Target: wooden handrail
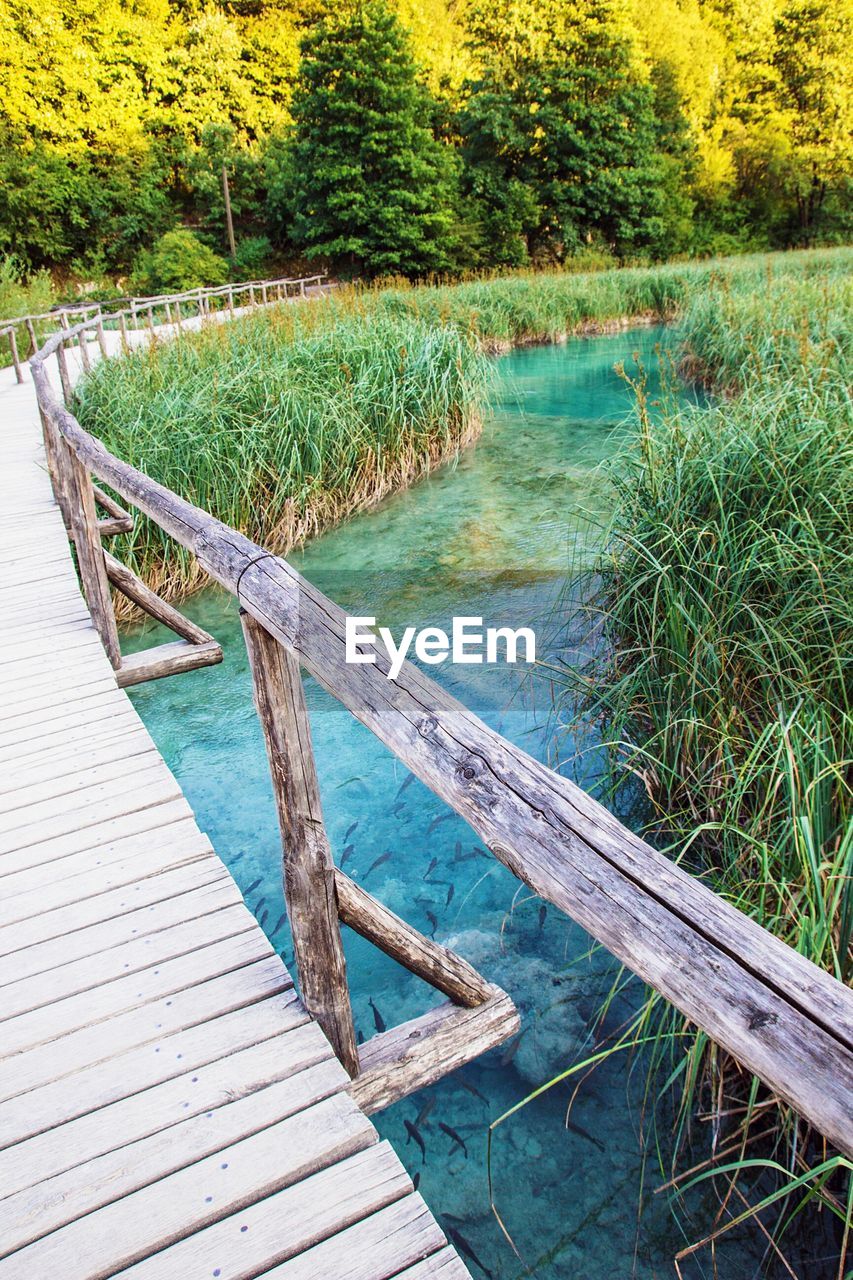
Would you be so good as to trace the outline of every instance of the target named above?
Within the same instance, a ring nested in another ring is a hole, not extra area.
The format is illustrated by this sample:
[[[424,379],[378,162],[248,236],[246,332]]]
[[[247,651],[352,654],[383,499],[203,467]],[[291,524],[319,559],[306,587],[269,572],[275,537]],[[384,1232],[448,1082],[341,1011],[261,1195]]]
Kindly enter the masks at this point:
[[[628,829],[592,797],[503,738],[408,662],[393,681],[387,678],[391,658],[379,643],[374,664],[345,663],[345,612],[278,557],[111,454],[54,397],[43,361],[69,337],[70,331],[52,337],[30,362],[42,414],[84,466],[196,556],[201,567],[237,598],[242,608],[474,829],[496,857],[539,895],[565,912],[848,1155],[853,1155],[850,1099],[853,1094],[853,992],[722,899]]]

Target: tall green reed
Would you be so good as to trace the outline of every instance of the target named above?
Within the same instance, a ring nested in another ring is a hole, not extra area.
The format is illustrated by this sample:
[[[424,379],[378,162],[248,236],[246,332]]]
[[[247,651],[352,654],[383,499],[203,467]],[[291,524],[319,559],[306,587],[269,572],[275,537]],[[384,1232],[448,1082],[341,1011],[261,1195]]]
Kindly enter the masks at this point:
[[[851,821],[851,656],[853,652],[853,415],[850,397],[850,292],[841,257],[796,279],[773,272],[712,279],[688,300],[680,321],[690,367],[727,394],[705,409],[669,409],[661,421],[650,416],[638,383],[641,426],[634,448],[615,470],[615,518],[591,580],[587,608],[609,641],[583,670],[571,674],[562,693],[565,720],[579,713],[600,721],[612,751],[615,779],[644,786],[652,810],[651,828],[715,890],[843,982],[853,975],[853,825]],[[651,1090],[677,1091],[675,1165],[663,1171],[678,1191],[694,1183],[683,1170],[685,1146],[702,1113],[716,1153],[700,1176],[723,1179],[720,1214],[709,1239],[738,1221],[743,1193],[752,1212],[774,1211],[771,1255],[778,1264],[783,1232],[804,1205],[821,1205],[844,1221],[849,1162],[824,1150],[823,1141],[652,992],[619,1044],[645,1043]],[[652,1131],[664,1108],[651,1105]]]

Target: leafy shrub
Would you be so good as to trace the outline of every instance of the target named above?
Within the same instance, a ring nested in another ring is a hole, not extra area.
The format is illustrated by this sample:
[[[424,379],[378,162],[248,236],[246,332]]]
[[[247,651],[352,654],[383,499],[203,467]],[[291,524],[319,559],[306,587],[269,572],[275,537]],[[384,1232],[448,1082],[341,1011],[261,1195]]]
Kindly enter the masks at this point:
[[[0,256],[0,318],[9,319],[29,314],[37,314],[48,311],[55,301],[54,288],[48,272],[44,268],[26,279],[21,261],[14,255]]]
[[[268,237],[261,235],[244,238],[238,242],[236,254],[231,270],[232,277],[237,280],[254,280],[259,279],[268,274],[268,263],[272,254],[272,246]]]
[[[150,293],[175,291],[179,292],[200,287],[220,285],[226,281],[228,273],[227,263],[188,229],[166,232],[156,243],[152,250],[143,252],[138,259],[132,282],[134,289]]]

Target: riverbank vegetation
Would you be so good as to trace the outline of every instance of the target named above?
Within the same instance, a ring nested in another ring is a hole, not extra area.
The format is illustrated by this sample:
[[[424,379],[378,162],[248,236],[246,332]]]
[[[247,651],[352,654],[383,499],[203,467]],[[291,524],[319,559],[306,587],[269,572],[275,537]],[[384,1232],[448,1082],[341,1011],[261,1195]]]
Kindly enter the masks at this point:
[[[853,827],[851,823],[851,654],[853,650],[853,416],[850,397],[852,293],[846,254],[807,277],[716,279],[691,295],[679,320],[690,371],[720,393],[710,407],[651,414],[636,375],[642,427],[634,448],[614,469],[616,516],[591,579],[590,622],[606,639],[589,665],[566,680],[563,707],[599,721],[611,747],[615,782],[635,790],[639,779],[653,810],[652,831],[717,892],[843,982],[853,975]],[[791,1113],[652,992],[620,1043],[654,1040],[650,1102],[660,1087],[677,1093],[677,1165],[660,1171],[678,1189],[691,1182],[685,1150],[701,1115],[714,1156],[698,1170],[707,1178],[719,1167],[717,1231],[728,1229],[743,1211],[766,1205],[758,1220],[783,1251],[785,1230],[809,1200],[839,1217],[838,1239],[850,1210],[850,1169]]]
[[[849,234],[850,0],[767,0],[759,6],[727,0],[589,0],[559,4],[549,0],[420,0],[375,0],[334,6],[323,0],[257,0],[251,4],[103,0],[96,12],[66,0],[0,1],[6,39],[0,63],[0,250],[94,288],[150,278],[150,254],[158,238],[183,226],[199,236],[220,259],[214,270],[245,278],[294,267],[307,258],[347,275],[448,273],[569,262],[590,252],[621,262],[840,242]],[[229,262],[222,169],[228,173],[238,249]]]
[[[477,433],[487,397],[488,365],[484,353],[527,342],[559,340],[572,332],[597,331],[639,320],[672,319],[691,301],[709,296],[713,286],[747,296],[764,291],[769,279],[810,281],[819,295],[826,272],[840,270],[852,255],[836,250],[577,274],[521,272],[508,277],[437,287],[348,288],[306,304],[277,307],[169,340],[97,366],[79,386],[75,407],[82,423],[116,453],[250,537],[281,552],[415,478],[462,447]],[[168,597],[178,597],[205,583],[194,561],[141,516],[133,533],[119,539],[118,554]]]
[[[111,451],[258,542],[280,551],[409,483],[471,441],[480,430],[485,371],[482,356],[454,327],[429,326],[416,318],[365,317],[355,308],[336,306],[333,311],[312,304],[278,308],[144,349],[97,366],[81,386],[75,405],[81,420]],[[165,596],[180,596],[208,582],[192,556],[167,538],[155,523],[139,516],[133,533],[119,539],[118,555]]]

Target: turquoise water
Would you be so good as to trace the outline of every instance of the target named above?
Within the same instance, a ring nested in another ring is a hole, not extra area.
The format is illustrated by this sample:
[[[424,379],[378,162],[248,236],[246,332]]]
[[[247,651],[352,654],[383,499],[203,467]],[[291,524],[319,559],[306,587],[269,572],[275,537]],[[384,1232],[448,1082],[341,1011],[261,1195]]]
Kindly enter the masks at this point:
[[[620,1023],[640,995],[634,983],[613,1004],[603,1028],[593,1030],[593,1015],[617,968],[568,918],[536,899],[484,850],[472,832],[309,678],[306,686],[327,824],[337,862],[398,914],[459,951],[513,996],[523,1018],[520,1038],[375,1118],[381,1134],[393,1142],[431,1207],[468,1255],[473,1275],[588,1280],[673,1276],[672,1256],[686,1242],[663,1197],[649,1192],[661,1179],[650,1165],[645,1182],[638,1133],[643,1096],[643,1066],[619,1056],[582,1078],[566,1124],[575,1079],[544,1093],[494,1130],[491,1164],[494,1203],[505,1233],[490,1206],[487,1158],[488,1125],[550,1078],[595,1051],[597,1042]],[[487,625],[535,626],[541,659],[576,661],[570,580],[599,542],[610,499],[601,468],[634,429],[631,393],[613,367],[639,351],[656,395],[655,350],[663,331],[644,330],[514,352],[497,362],[493,400],[482,439],[455,464],[319,539],[292,559],[307,577],[352,613],[375,615],[396,633],[405,625],[446,624],[454,614],[481,615]],[[189,601],[187,611],[223,642],[223,666],[142,687],[131,695],[214,845],[231,869],[256,917],[289,964],[292,958],[280,886],[280,845],[261,735],[253,710],[249,672],[234,601],[216,590]],[[543,760],[552,749],[550,686],[523,667],[430,667],[431,674],[490,725]],[[347,935],[346,944],[356,1026],[365,1037],[427,1009],[441,998],[361,940]],[[727,1280],[756,1275],[755,1232],[723,1237],[716,1262]],[[564,770],[593,790],[601,764],[591,730],[582,741],[561,744]],[[714,1212],[710,1202],[697,1200],[691,1239],[704,1233]],[[684,1277],[713,1274],[708,1255],[682,1264]],[[409,1137],[406,1121],[416,1123],[426,1154]],[[129,638],[133,648],[153,638],[140,632]],[[439,1124],[453,1128],[463,1143],[451,1139]]]

